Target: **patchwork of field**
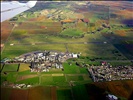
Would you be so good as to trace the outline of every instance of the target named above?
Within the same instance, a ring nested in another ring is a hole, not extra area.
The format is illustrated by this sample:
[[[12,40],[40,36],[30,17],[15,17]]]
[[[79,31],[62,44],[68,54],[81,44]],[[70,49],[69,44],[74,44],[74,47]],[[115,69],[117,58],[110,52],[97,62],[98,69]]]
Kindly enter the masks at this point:
[[[90,79],[89,74],[86,68],[81,68],[77,66],[73,63],[71,66],[67,63],[64,63],[64,71],[63,71],[60,69],[51,68],[49,72],[40,72],[42,73],[34,72],[30,72],[29,68],[29,64],[20,64],[19,68],[18,65],[19,64],[13,64],[9,66],[10,65],[5,64],[4,68],[2,70],[1,74],[2,78],[1,85],[2,83],[2,82],[7,81],[12,82],[18,84],[16,83],[23,84],[30,84],[35,85],[50,86],[48,85],[57,86],[66,86],[66,87],[71,85],[70,82],[73,81],[73,85],[86,83],[88,82],[92,82],[91,77]]]
[[[6,80],[6,81],[11,82],[17,84],[30,84],[34,86],[38,86],[39,84],[39,87],[35,87],[28,89],[21,90],[19,89],[15,89],[1,88],[2,94],[2,100],[12,100],[27,100],[25,99],[32,100],[36,100],[36,97],[33,97],[33,95],[40,99],[38,100],[43,100],[43,98],[47,98],[47,100],[61,100],[65,98],[67,100],[71,100],[73,99],[80,100],[84,98],[85,99],[96,100],[97,96],[100,96],[98,97],[103,98],[104,92],[106,91],[119,97],[123,97],[123,99],[121,100],[128,100],[125,98],[129,98],[131,94],[132,90],[132,80],[118,81],[106,82],[92,83],[92,81],[86,69],[87,68],[81,68],[75,65],[76,64],[69,65],[68,63],[64,63],[63,65],[64,67],[64,71],[57,69],[52,68],[50,71],[51,72],[45,72],[39,73],[35,72],[31,73],[29,70],[28,64],[20,64],[20,66],[18,72],[6,72],[6,74],[1,74],[2,78],[1,76],[2,81],[1,84]],[[13,65],[11,66],[5,65],[4,67],[5,71],[10,67],[12,67]],[[18,96],[18,93],[23,94],[20,96]],[[15,70],[19,68],[14,68],[14,70]],[[16,65],[18,64],[15,65],[13,66],[18,66]],[[86,85],[83,84],[88,84]]]
[[[31,33],[31,34],[26,30],[20,30],[14,29],[14,30],[7,43],[6,44],[4,49],[2,53],[2,58],[8,57],[9,58],[13,58],[15,57],[23,54],[29,52],[41,50],[54,50],[62,52],[66,52],[67,51],[76,53],[81,52],[81,55],[84,56],[97,57],[101,57],[104,59],[114,59],[118,58],[122,59],[126,59],[126,57],[121,54],[122,56],[120,57],[116,55],[113,54],[112,51],[117,50],[114,45],[111,44],[109,40],[104,37],[100,34],[87,34],[82,38],[75,38],[63,37],[54,35],[50,35],[38,33],[34,34]],[[67,45],[67,50],[66,47],[66,43]],[[119,53],[121,53],[120,51]],[[11,45],[12,44],[14,45]]]
[[[67,99],[65,100],[71,100],[72,97],[73,99],[71,92],[71,86],[76,86],[88,83],[91,83],[92,81],[90,78],[86,68],[81,68],[75,65],[76,64],[69,65],[68,63],[64,63],[64,71],[58,69],[52,68],[49,72],[45,72],[39,73],[35,72],[31,73],[29,70],[29,64],[20,64],[20,66],[18,72],[8,72],[6,69],[13,66],[13,65],[11,66],[5,65],[2,71],[1,75],[2,80],[1,85],[2,83],[2,82],[6,81],[10,83],[11,82],[17,84],[30,84],[34,86],[29,89],[8,89],[3,87],[1,88],[2,94],[0,95],[2,95],[1,99],[4,100],[27,100],[25,99],[32,100],[37,100],[35,99],[44,100],[61,100],[65,98]],[[76,98],[77,92],[74,93],[76,93],[74,98]],[[74,87],[73,91],[77,91]],[[33,87],[36,86],[38,86],[39,84],[39,87]],[[15,67],[17,65],[18,64],[14,65]],[[3,73],[6,71],[6,74]],[[19,94],[22,94],[20,97]],[[14,70],[15,68],[14,66]],[[16,69],[18,69],[17,67]],[[46,87],[47,86],[49,87]],[[82,88],[81,89],[82,91]],[[68,94],[70,95],[67,95]]]
[[[114,66],[119,65],[132,65],[131,61],[133,58],[133,48],[132,21],[132,13],[131,4],[128,2],[107,2],[109,3],[103,1],[99,2],[97,1],[88,3],[84,2],[83,4],[71,2],[70,4],[66,2],[58,3],[53,4],[49,2],[45,3],[43,1],[39,2],[37,6],[21,15],[15,16],[19,19],[15,21],[6,21],[2,23],[1,28],[1,44],[5,44],[1,52],[1,59],[8,58],[14,59],[12,58],[31,52],[41,50],[52,50],[62,52],[81,53],[80,59],[70,59],[63,63],[64,70],[52,68],[49,72],[30,72],[29,64],[1,64],[1,83],[0,81],[1,86],[4,82],[16,84],[30,84],[34,87],[27,89],[23,89],[1,88],[1,100],[83,100],[97,100],[99,99],[104,100],[104,98],[106,91],[119,97],[123,100],[127,100],[132,95],[133,85],[133,80],[117,81],[97,83],[93,83],[86,68],[83,68],[76,65],[75,62],[84,63],[92,65],[100,65],[100,61],[106,60]],[[66,20],[71,20],[70,24],[67,22],[63,25],[60,20]],[[88,23],[81,20],[87,19]],[[107,24],[110,28],[105,28]]]
[[[131,80],[127,80],[129,81],[119,81],[100,83],[91,83],[83,85],[74,86],[70,87],[57,87],[49,86],[51,87],[44,86],[40,86],[34,87],[27,89],[17,89],[5,88],[1,88],[1,100],[37,100],[35,99],[44,100],[75,100],[73,99],[79,100],[83,99],[84,100],[99,100],[97,99],[105,100],[105,95],[107,92],[117,96],[118,97],[122,100],[132,100],[132,83],[133,81]]]

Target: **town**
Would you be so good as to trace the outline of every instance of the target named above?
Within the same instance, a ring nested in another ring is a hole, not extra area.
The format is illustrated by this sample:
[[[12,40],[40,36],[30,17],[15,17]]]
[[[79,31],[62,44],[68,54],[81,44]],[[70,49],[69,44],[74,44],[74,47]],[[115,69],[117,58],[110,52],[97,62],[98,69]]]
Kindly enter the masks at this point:
[[[4,61],[2,62],[5,63],[30,63],[30,71],[33,72],[49,72],[49,69],[51,69],[51,67],[54,67],[58,69],[62,69],[63,71],[63,68],[62,63],[66,61],[68,59],[73,58],[77,58],[81,55],[79,54],[70,53],[66,52],[67,53],[52,51],[48,51],[44,50],[46,51],[37,51],[25,54],[18,57],[15,57],[15,58],[11,60],[12,59],[7,59]]]
[[[121,66],[113,67],[112,65],[105,63],[107,62],[102,62],[102,65],[100,66],[90,66],[88,69],[89,72],[94,82],[105,81],[122,80],[133,79],[133,66]]]

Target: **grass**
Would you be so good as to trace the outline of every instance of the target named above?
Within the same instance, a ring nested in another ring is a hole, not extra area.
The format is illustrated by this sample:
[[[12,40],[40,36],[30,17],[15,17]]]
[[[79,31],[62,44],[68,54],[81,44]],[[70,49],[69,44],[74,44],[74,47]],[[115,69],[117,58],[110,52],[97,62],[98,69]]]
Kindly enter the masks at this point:
[[[43,42],[49,43],[54,42],[62,43],[67,41],[72,42],[90,42],[101,41],[103,42],[108,40],[105,38],[100,34],[86,34],[85,37],[76,39],[69,38],[58,36],[58,34],[54,36],[50,34],[42,34],[38,31],[37,30],[34,34],[27,32],[30,30],[26,29],[20,29],[22,30],[15,29],[9,39],[9,40],[6,44],[3,52],[2,53],[2,58],[8,57],[9,58],[13,58],[22,54],[33,51],[40,50],[54,50],[64,52],[66,51],[64,44],[41,44],[31,45],[34,43],[45,43]],[[102,57],[113,59],[113,57],[115,57],[115,55],[113,55],[110,51],[115,48],[110,44],[99,44],[101,45],[93,44],[68,44],[68,50],[71,52],[76,52],[74,53],[81,52],[82,54],[82,56],[88,56],[93,57],[93,56],[97,57],[101,56]],[[20,45],[9,46],[13,43],[14,44],[19,43]],[[26,44],[30,44],[28,45],[24,45],[24,43]],[[80,32],[81,34],[83,33],[81,32]],[[41,24],[43,23],[38,23]],[[73,34],[68,34],[71,35]],[[74,32],[76,32],[75,30]],[[107,50],[111,50],[109,51]],[[108,58],[107,56],[108,54]],[[98,52],[95,52],[96,51]]]
[[[17,71],[18,67],[18,64],[5,64],[4,68],[3,68],[2,72],[11,71],[15,71],[13,72]]]
[[[76,74],[80,73],[79,67],[74,64],[71,65],[71,66],[67,63],[63,63],[64,69],[64,73],[67,74]]]
[[[84,33],[82,31],[75,29],[67,29],[62,32],[61,33],[62,35],[71,36],[80,36]]]
[[[87,93],[87,91],[84,85],[78,85],[80,86],[76,86],[72,87],[73,95],[74,93],[74,98],[77,100],[88,100],[88,96],[89,97]],[[83,93],[83,91],[84,91],[84,92]]]
[[[9,73],[7,76],[6,80],[10,82],[15,83],[17,79],[17,73],[12,72],[14,73]]]
[[[123,55],[129,59],[132,59],[132,55],[133,53],[127,49],[125,45],[121,44],[114,44],[114,45]]]
[[[70,89],[58,89],[57,92],[57,100],[72,100],[72,96],[71,91]]]
[[[85,75],[83,77],[84,80],[92,80],[89,76]]]
[[[5,81],[7,80],[7,77],[6,76],[2,76],[1,74],[1,76],[0,80],[1,78],[0,85]]]
[[[124,66],[129,65],[133,65],[131,62],[111,62],[109,63],[113,66],[117,66],[121,65]]]
[[[20,84],[24,83],[22,84],[29,84],[34,85],[39,83],[39,77],[33,77],[35,78],[31,78],[20,81],[16,82],[16,83]]]
[[[63,76],[54,76],[53,78],[53,82],[54,82],[56,86],[69,86],[68,82],[66,82],[66,78]]]
[[[61,83],[66,81],[65,77],[63,76],[54,76],[53,79],[54,82],[58,82]]]
[[[80,69],[80,73],[83,74],[88,74],[88,72],[86,68],[78,68]]]
[[[30,72],[30,70],[24,70],[26,71],[22,71],[17,74],[20,75],[26,75],[37,74],[37,72]]]
[[[45,77],[41,77],[41,85],[54,85],[53,78],[52,76],[45,76],[47,77],[43,76]]]
[[[93,79],[89,79],[89,80],[77,81],[73,82],[75,83],[73,84],[77,86],[86,84],[94,82],[91,80]]]
[[[20,72],[27,71],[25,70],[30,70],[29,65],[30,64],[20,64],[19,71]]]
[[[51,44],[37,45],[32,45],[28,44],[30,45],[22,45],[6,47],[2,54],[2,58],[1,59],[8,57],[9,58],[13,58],[21,55],[25,53],[30,52],[41,50],[51,50],[52,47],[53,49],[52,50],[60,51],[65,52],[66,50],[65,46],[62,44]]]
[[[83,81],[84,80],[82,76],[67,76],[67,81]]]
[[[83,76],[78,76],[78,78],[81,82],[82,81],[84,80]]]

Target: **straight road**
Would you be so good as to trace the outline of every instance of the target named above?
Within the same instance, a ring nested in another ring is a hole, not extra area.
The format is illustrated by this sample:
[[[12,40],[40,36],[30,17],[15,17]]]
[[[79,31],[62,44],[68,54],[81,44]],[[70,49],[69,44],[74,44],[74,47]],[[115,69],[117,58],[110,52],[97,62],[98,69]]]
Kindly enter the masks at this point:
[[[64,45],[71,44],[104,44],[106,43],[100,41],[98,42],[38,42],[34,43],[34,44],[35,45],[39,45],[48,44],[66,44]],[[17,44],[13,44],[16,45],[34,45],[29,43],[15,43]]]

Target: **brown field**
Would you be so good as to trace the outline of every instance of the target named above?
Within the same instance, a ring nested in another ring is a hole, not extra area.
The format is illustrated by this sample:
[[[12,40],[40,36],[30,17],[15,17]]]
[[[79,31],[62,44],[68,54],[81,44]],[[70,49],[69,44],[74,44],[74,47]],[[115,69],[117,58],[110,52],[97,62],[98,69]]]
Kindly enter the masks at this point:
[[[132,19],[132,11],[126,10],[122,11],[119,11],[114,14],[116,14],[122,16],[127,19]]]
[[[52,88],[46,87],[36,87],[29,89],[29,91],[28,100],[56,100],[56,98],[53,98],[54,96],[55,95],[51,96],[51,94],[52,94],[56,94],[56,90],[53,91],[53,93],[50,92],[52,92],[51,89]]]
[[[56,92],[56,87],[51,87],[51,93],[52,99],[50,100],[56,100],[57,97],[56,94],[55,90]]]
[[[127,35],[126,34],[125,30],[116,30],[115,33],[118,34],[118,35],[123,37]]]
[[[1,86],[0,90],[1,92],[0,93],[0,97],[1,99],[0,100],[10,100],[9,97],[12,90],[11,88],[2,88]]]
[[[16,26],[16,29],[39,29],[40,28],[35,22],[31,23],[33,22],[22,22],[20,25],[19,23],[17,28]]]
[[[13,27],[13,25],[8,21],[4,21],[6,22],[2,22],[1,25],[1,29],[7,29],[11,30]]]
[[[113,94],[119,96],[123,97],[128,98],[130,97],[133,91],[133,80],[128,80],[124,81],[116,81],[106,82],[102,82],[94,83],[94,85],[108,91]]]
[[[110,5],[111,8],[109,9],[115,12],[115,14],[123,16],[128,19],[132,19],[132,11],[133,11],[132,7],[132,3],[128,2],[128,4],[126,1],[126,3],[123,1],[119,2],[121,1],[117,2],[109,1],[108,2],[104,1],[94,1],[96,2],[91,1],[92,4],[97,5],[108,5],[106,6]],[[127,9],[124,10],[120,9],[123,7]]]
[[[27,100],[29,90],[24,90],[16,89],[12,89],[9,99],[10,100]]]
[[[56,100],[56,87],[45,87],[37,86],[39,87],[34,87],[27,89],[17,89],[5,88],[1,88],[1,100]]]
[[[5,42],[10,34],[11,31],[13,27],[13,25],[9,24],[10,23],[6,21],[2,23],[1,24],[1,42]]]
[[[6,30],[2,29],[1,32],[1,41],[3,42],[7,40],[7,39],[10,34],[11,30]]]

